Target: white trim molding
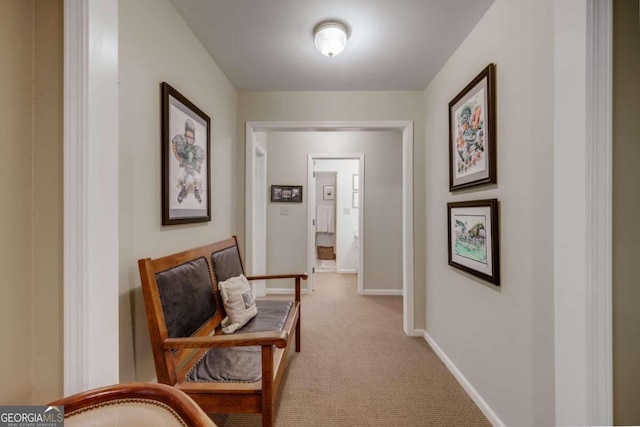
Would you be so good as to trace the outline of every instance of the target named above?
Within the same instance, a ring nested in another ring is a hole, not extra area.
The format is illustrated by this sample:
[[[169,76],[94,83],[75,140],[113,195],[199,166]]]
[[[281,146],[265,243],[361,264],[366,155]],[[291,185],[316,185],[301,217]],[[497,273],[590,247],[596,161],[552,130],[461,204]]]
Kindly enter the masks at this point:
[[[119,382],[119,353],[118,226],[118,13],[117,2],[109,0],[65,0],[64,59],[64,296],[64,394],[68,395],[88,389]]]
[[[360,131],[393,130],[402,132],[402,153],[403,175],[402,213],[403,223],[402,227],[403,263],[403,330],[408,335],[413,335],[415,322],[414,315],[414,282],[413,211],[413,121],[319,121],[300,121],[280,122],[247,122],[245,147],[247,171],[250,171],[251,162],[250,158],[254,151],[255,133],[259,131]],[[248,251],[252,249],[249,245],[253,237],[253,232],[251,224],[252,219],[249,214],[252,210],[253,196],[253,187],[246,171],[245,180],[245,209],[246,215],[245,220],[246,240],[245,245]],[[251,255],[247,252],[246,256],[248,260]],[[269,294],[274,290],[268,289]]]
[[[254,255],[254,228],[255,220],[254,195],[257,190],[254,187],[255,155],[258,143],[255,141],[256,135],[253,128],[247,123],[245,127],[245,219],[245,244],[244,242],[245,252],[244,256],[246,264],[249,269],[248,273],[253,275]]]
[[[88,117],[88,4],[83,1],[66,0],[64,4],[65,23],[64,38],[64,154],[64,249],[64,364],[64,394],[69,395],[85,389],[89,375],[87,359],[84,350],[88,340],[88,332],[85,328],[88,308],[86,290],[81,284],[88,282],[87,241],[88,232],[87,221],[87,210],[88,154],[84,143],[87,139]]]
[[[588,423],[595,425],[613,425],[613,370],[612,353],[613,339],[612,316],[612,235],[612,170],[613,166],[612,157],[612,63],[612,2],[608,0],[588,0],[587,5],[587,133],[587,149],[586,153],[587,171],[587,225],[586,236],[587,246],[586,302],[587,318],[587,395]]]
[[[402,296],[403,294],[403,290],[399,289],[366,289],[362,291],[362,295],[369,296]],[[407,333],[407,335],[411,335],[413,334]]]
[[[266,290],[266,294],[269,295],[292,295],[295,293],[293,288],[267,288]],[[301,289],[301,294],[312,294],[312,292],[307,289]]]
[[[612,27],[611,0],[556,0],[554,8],[554,117],[554,256],[556,425],[613,425],[612,389],[612,255],[611,176],[612,170],[611,105],[611,39]]]
[[[437,355],[476,404],[492,425],[498,427],[505,427],[505,425],[498,416],[453,362],[426,331],[422,331],[424,338]]]

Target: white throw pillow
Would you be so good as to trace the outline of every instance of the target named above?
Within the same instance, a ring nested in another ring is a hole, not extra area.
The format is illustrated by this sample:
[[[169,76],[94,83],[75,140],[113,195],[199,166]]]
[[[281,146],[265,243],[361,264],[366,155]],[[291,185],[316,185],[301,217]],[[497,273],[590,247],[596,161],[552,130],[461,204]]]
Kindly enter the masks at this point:
[[[239,276],[232,277],[222,282],[218,283],[220,293],[228,318],[228,322],[223,321],[222,330],[226,335],[234,332],[243,326],[250,320],[257,315],[257,309],[251,287],[247,279],[243,274]]]

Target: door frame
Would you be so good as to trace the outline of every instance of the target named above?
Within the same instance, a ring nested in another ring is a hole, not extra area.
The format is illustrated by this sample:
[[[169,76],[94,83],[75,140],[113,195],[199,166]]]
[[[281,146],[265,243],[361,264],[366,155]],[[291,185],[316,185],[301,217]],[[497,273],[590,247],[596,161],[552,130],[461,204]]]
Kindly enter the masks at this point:
[[[261,121],[247,121],[246,125],[245,142],[245,184],[246,188],[245,201],[245,236],[248,256],[253,249],[249,244],[253,238],[252,215],[254,195],[253,180],[251,176],[253,168],[251,167],[257,132],[284,131],[398,131],[402,132],[402,214],[403,280],[403,329],[406,335],[417,336],[422,333],[415,330],[414,307],[414,289],[413,204],[413,121]],[[311,289],[307,283],[306,293]]]
[[[63,391],[66,395],[119,382],[120,374],[119,333],[119,249],[118,194],[119,112],[118,89],[118,3],[109,0],[64,0],[64,120],[63,143],[64,181],[63,308]]]
[[[254,154],[254,188],[261,189],[261,191],[255,191],[255,202],[253,208],[253,237],[252,248],[258,248],[264,254],[261,256],[257,256],[258,250],[253,250],[251,258],[251,270],[253,275],[261,275],[266,273],[266,200],[267,188],[266,184],[267,180],[266,174],[267,162],[267,151],[258,143],[256,143]],[[263,280],[253,282],[253,289],[256,296],[266,296],[266,282]]]
[[[314,160],[358,160],[359,186],[359,193],[364,195],[364,176],[365,172],[364,153],[354,153],[350,154],[334,153],[316,153],[308,155],[308,167],[307,188],[313,188],[313,192],[309,191],[310,196],[315,194],[314,169]],[[313,268],[315,264],[315,226],[312,221],[315,217],[315,198],[309,197],[307,204],[307,271],[313,272]],[[358,210],[358,240],[359,238],[357,285],[357,290],[359,294],[363,295],[364,285],[364,243],[364,204],[363,199],[359,199],[360,204]],[[336,223],[336,264],[339,258],[338,241],[338,236],[339,224]],[[313,290],[313,273],[308,278],[308,288]],[[336,220],[339,217],[336,204]],[[336,196],[338,195],[336,186]]]
[[[612,28],[612,0],[555,0],[554,7],[554,172],[554,262],[555,400],[557,425],[613,425],[612,300]]]

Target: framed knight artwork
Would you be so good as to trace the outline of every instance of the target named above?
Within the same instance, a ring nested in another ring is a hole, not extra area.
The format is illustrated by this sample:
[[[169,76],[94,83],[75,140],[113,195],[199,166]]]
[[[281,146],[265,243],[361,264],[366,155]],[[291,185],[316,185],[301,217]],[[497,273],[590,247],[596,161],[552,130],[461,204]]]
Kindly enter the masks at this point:
[[[161,85],[162,111],[161,148],[162,154],[162,225],[169,225],[211,221],[211,212],[210,131],[210,118],[190,101],[167,83],[163,81]]]
[[[497,183],[496,142],[496,135],[495,64],[490,64],[467,85],[449,104],[449,151],[450,191],[491,183]]]

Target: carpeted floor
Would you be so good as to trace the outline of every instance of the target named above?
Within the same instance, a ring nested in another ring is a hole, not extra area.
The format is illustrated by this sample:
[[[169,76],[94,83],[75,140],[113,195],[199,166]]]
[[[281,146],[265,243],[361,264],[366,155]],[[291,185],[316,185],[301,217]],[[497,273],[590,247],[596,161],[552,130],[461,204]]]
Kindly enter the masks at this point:
[[[276,405],[276,425],[282,427],[335,426],[490,426],[488,421],[451,374],[423,338],[407,337],[402,331],[402,298],[395,296],[361,296],[356,293],[356,275],[325,273],[314,275],[316,289],[312,295],[302,295],[302,349],[300,353],[291,352]],[[256,427],[261,425],[260,415],[219,414],[211,417],[220,426]]]

